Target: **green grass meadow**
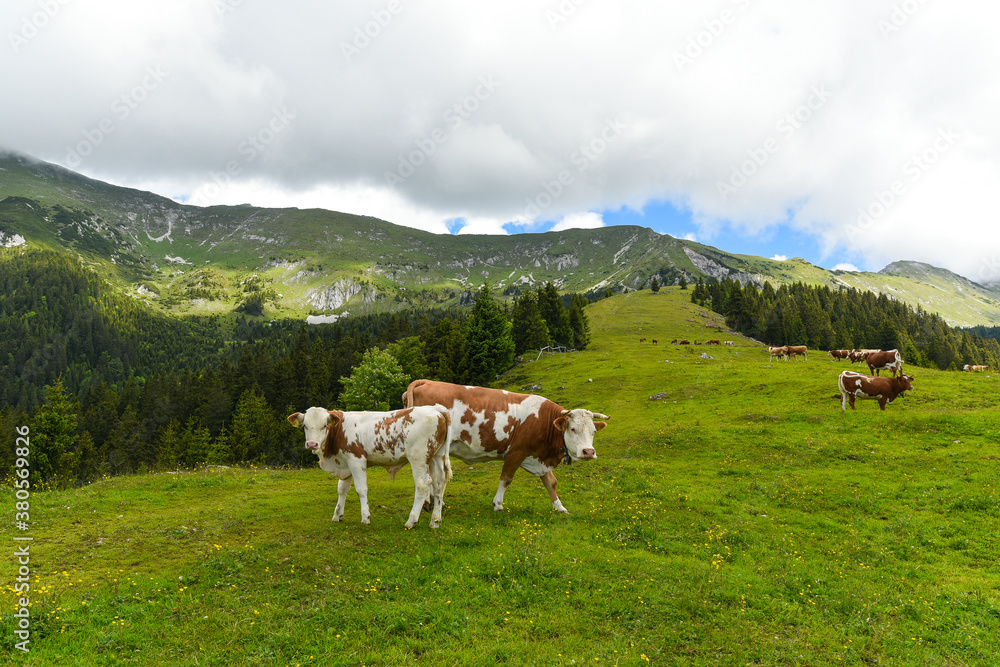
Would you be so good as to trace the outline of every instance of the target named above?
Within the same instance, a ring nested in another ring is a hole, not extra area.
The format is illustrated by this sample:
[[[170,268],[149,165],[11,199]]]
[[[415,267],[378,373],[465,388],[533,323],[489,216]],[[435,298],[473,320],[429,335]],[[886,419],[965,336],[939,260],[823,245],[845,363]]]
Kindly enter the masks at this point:
[[[521,470],[506,495],[504,512],[491,510],[501,466],[455,461],[442,527],[432,532],[426,512],[412,532],[402,529],[414,494],[408,470],[392,481],[378,468],[369,475],[372,524],[364,527],[353,489],[343,523],[332,523],[337,481],[320,470],[219,469],[113,478],[73,491],[35,492],[31,497],[31,651],[15,650],[14,539],[14,493],[8,480],[0,497],[9,519],[0,526],[3,541],[0,655],[23,665],[1000,665],[1000,417],[996,402],[1000,376],[913,369],[915,390],[880,412],[876,401],[859,401],[857,412],[841,411],[836,375],[849,366],[816,352],[806,361],[770,362],[763,346],[713,328],[721,319],[688,303],[688,292],[672,288],[615,296],[589,306],[593,349],[526,361],[510,372],[501,385],[516,391],[528,386],[569,408],[586,407],[612,416],[595,440],[599,459],[558,467],[559,495],[571,515],[554,514],[541,483]],[[735,340],[736,347],[670,346],[674,338]]]

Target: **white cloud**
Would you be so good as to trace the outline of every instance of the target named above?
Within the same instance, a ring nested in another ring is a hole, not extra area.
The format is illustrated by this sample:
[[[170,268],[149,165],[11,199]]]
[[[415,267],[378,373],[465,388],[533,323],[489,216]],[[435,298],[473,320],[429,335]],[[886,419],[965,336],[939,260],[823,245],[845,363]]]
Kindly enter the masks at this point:
[[[8,44],[0,51],[0,86],[17,104],[0,105],[0,144],[63,164],[74,147],[89,149],[77,169],[122,184],[159,183],[165,196],[189,196],[232,163],[239,169],[224,199],[342,208],[425,229],[441,230],[446,219],[465,217],[470,231],[504,233],[504,224],[573,219],[580,211],[614,210],[667,200],[690,212],[703,240],[728,227],[751,236],[783,224],[818,240],[829,254],[847,252],[873,265],[904,258],[925,261],[971,276],[994,264],[1000,244],[982,243],[970,249],[968,238],[994,239],[993,195],[1000,187],[1000,69],[1000,44],[994,36],[1000,5],[961,0],[950,3],[913,3],[916,11],[894,17],[896,5],[850,0],[840,2],[694,3],[679,0],[581,4],[553,24],[553,4],[516,0],[489,9],[454,0],[404,5],[387,19],[385,2],[347,3],[291,0],[277,13],[265,3],[180,0],[162,6],[118,0],[73,0],[25,38],[24,22],[39,12],[38,0],[11,0],[0,7],[0,26]],[[280,133],[271,132],[270,121],[283,110],[294,117]],[[166,73],[154,88],[142,88],[150,67]],[[708,27],[725,7],[733,18],[713,33]]]
[[[585,212],[566,215],[552,228],[552,231],[560,231],[573,228],[584,229],[591,229],[600,228],[605,226],[603,217],[600,213],[594,212]]]
[[[838,271],[856,272],[860,272],[860,269],[854,265],[849,263],[839,263],[833,267],[833,270]]]
[[[776,254],[771,258],[772,260],[781,261],[785,261],[789,258],[785,255]]]
[[[684,235],[683,239],[686,240],[694,242],[698,242],[698,239],[696,234],[692,233],[688,233]]]

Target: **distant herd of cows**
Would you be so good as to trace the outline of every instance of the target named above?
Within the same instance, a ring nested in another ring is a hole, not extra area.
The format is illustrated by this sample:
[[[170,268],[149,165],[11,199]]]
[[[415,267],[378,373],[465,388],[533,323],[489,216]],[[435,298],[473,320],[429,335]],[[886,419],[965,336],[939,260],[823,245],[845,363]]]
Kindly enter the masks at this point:
[[[594,435],[606,426],[609,416],[584,409],[567,409],[541,396],[420,379],[412,382],[403,395],[404,409],[385,412],[349,412],[315,407],[288,416],[289,423],[304,430],[307,448],[319,458],[320,468],[338,477],[338,500],[332,521],[341,521],[352,480],[361,504],[362,523],[370,523],[367,478],[368,466],[386,467],[391,477],[409,463],[415,486],[414,502],[405,526],[408,530],[416,524],[422,509],[431,510],[431,528],[440,527],[444,493],[452,476],[451,455],[469,464],[497,460],[503,463],[493,508],[502,511],[505,492],[519,467],[541,479],[555,510],[568,514],[556,492],[555,468],[561,463],[595,459]],[[828,351],[835,360],[847,359],[851,364],[864,362],[872,376],[845,369],[838,378],[843,410],[855,408],[856,397],[878,400],[881,409],[912,388],[913,377],[902,373],[903,360],[898,350],[857,349]],[[807,346],[768,347],[769,360],[808,357]],[[988,366],[966,364],[965,371],[986,371]],[[706,345],[734,345],[734,341],[711,340]],[[673,339],[672,344],[690,344],[687,339]],[[891,376],[879,376],[882,369],[891,372]]]

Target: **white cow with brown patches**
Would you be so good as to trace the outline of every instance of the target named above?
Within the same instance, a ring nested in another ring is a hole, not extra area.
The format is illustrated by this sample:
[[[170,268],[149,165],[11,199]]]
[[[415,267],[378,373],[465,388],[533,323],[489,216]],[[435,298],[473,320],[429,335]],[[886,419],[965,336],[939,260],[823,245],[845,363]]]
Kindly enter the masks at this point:
[[[417,523],[422,506],[429,498],[432,502],[431,528],[440,527],[444,492],[451,475],[449,455],[450,431],[450,417],[447,409],[440,405],[432,405],[388,412],[345,412],[312,406],[304,413],[297,412],[287,417],[291,425],[304,428],[307,448],[319,457],[320,468],[338,477],[338,501],[332,520],[339,522],[343,516],[347,494],[353,481],[360,501],[363,524],[370,524],[370,511],[368,501],[367,468],[372,465],[389,468],[391,477],[407,462],[411,466],[415,487],[414,503],[404,528],[410,529]]]
[[[554,509],[563,513],[568,513],[556,494],[556,479],[552,471],[562,462],[595,459],[594,434],[606,426],[607,416],[584,409],[568,410],[542,396],[426,380],[416,380],[410,384],[403,397],[405,406],[440,404],[450,409],[452,427],[450,453],[467,463],[473,463],[497,460],[503,461],[499,486],[493,501],[494,510],[502,511],[505,492],[519,467],[540,478],[547,490]]]

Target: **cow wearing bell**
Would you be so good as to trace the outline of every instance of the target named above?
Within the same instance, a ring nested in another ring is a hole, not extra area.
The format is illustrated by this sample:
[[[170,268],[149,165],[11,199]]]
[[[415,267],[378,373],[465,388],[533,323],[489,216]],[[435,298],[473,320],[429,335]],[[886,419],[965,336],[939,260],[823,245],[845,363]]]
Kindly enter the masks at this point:
[[[848,402],[852,410],[855,410],[855,398],[878,400],[881,410],[885,411],[885,406],[911,389],[913,378],[902,374],[890,378],[874,377],[851,371],[844,370],[838,378],[838,384],[842,398],[842,410],[846,411]]]
[[[345,412],[312,406],[304,413],[295,412],[287,418],[291,425],[304,428],[307,448],[319,457],[320,468],[338,477],[338,501],[332,520],[339,522],[343,515],[347,494],[353,481],[360,501],[363,525],[371,522],[368,502],[367,467],[372,466],[387,467],[391,477],[408,462],[411,466],[415,487],[414,503],[404,528],[410,529],[417,523],[422,506],[430,499],[432,505],[431,528],[440,527],[444,492],[451,475],[449,454],[450,431],[450,414],[443,406],[433,405],[389,412]]]
[[[468,463],[499,460],[503,462],[498,489],[493,500],[494,510],[502,511],[505,492],[519,467],[540,478],[548,493],[554,509],[563,513],[568,513],[556,493],[556,479],[552,471],[562,462],[596,459],[593,443],[594,434],[605,427],[608,416],[583,409],[568,410],[541,396],[473,386],[466,386],[421,379],[411,383],[403,397],[406,406],[440,404],[448,408],[451,416],[451,435],[450,454]]]

